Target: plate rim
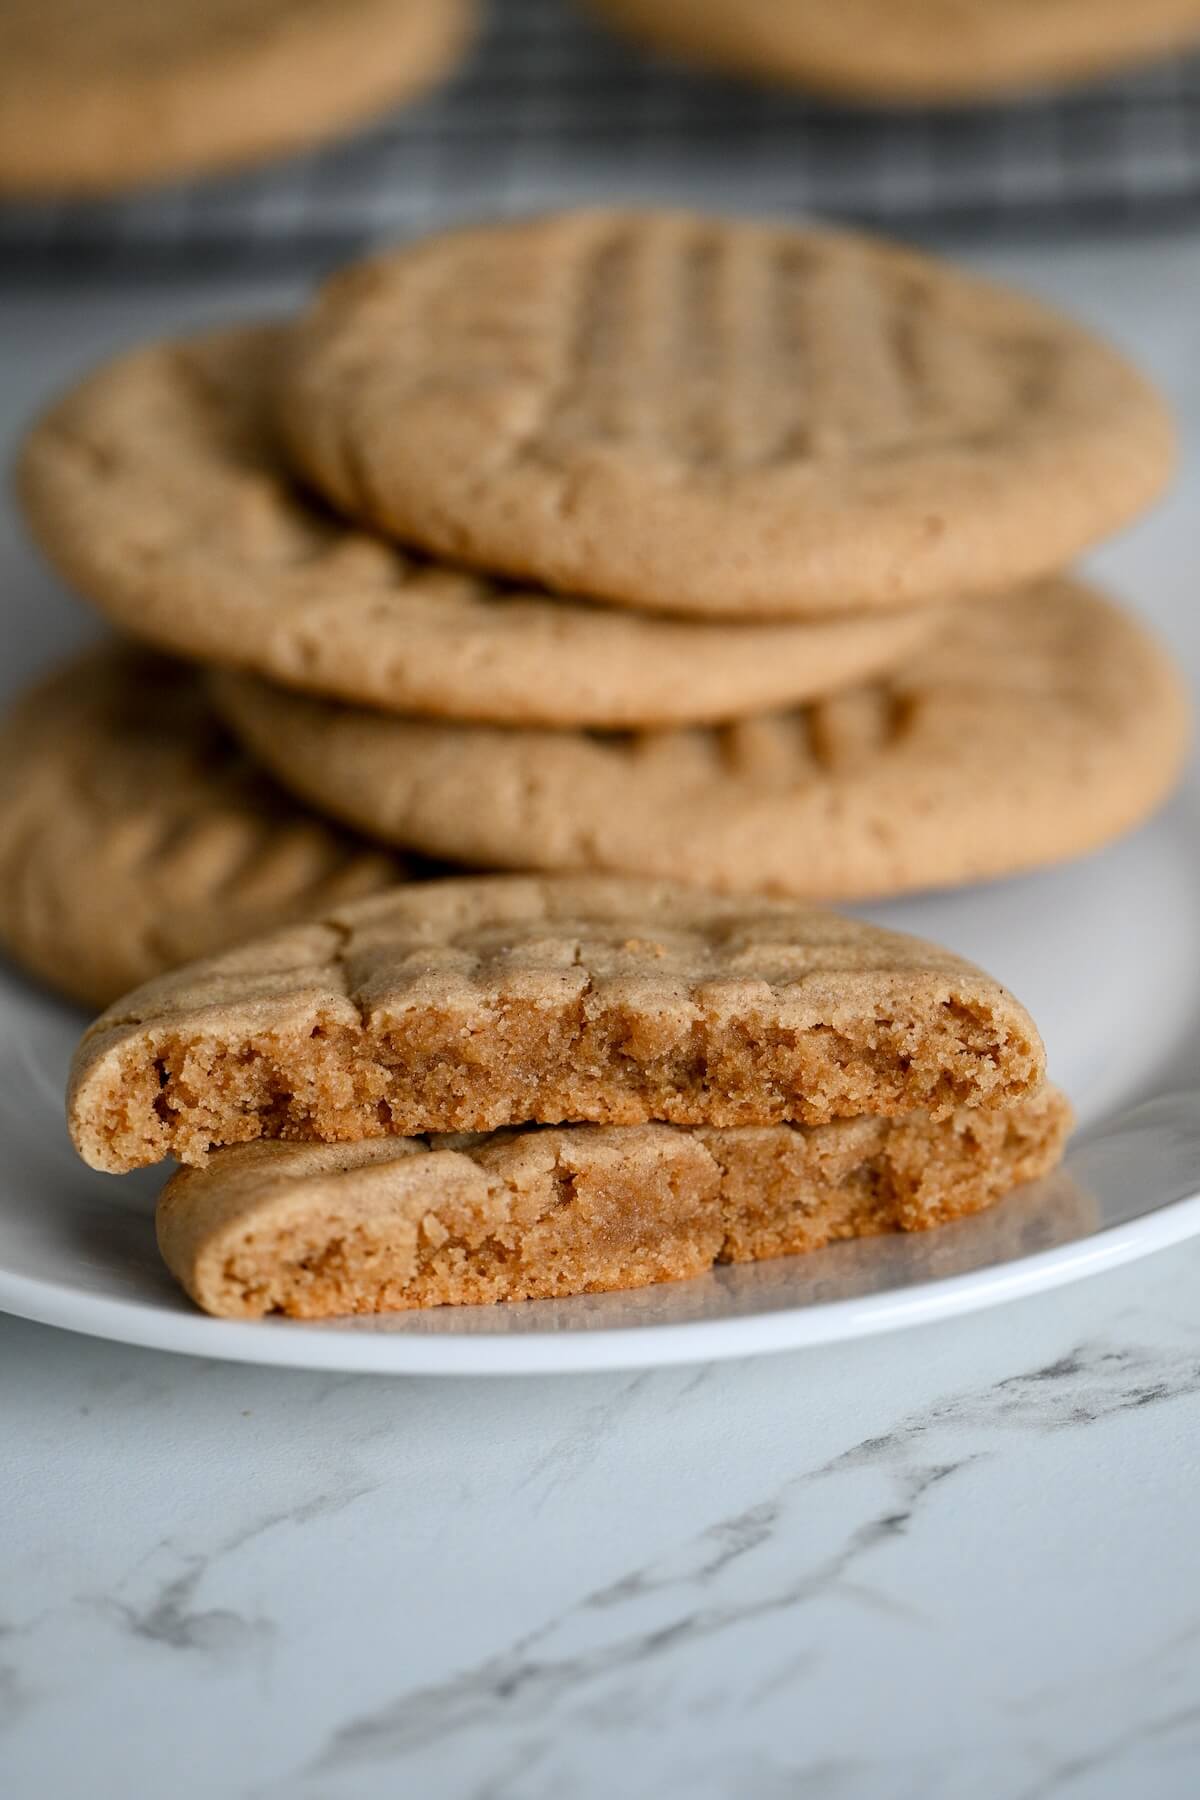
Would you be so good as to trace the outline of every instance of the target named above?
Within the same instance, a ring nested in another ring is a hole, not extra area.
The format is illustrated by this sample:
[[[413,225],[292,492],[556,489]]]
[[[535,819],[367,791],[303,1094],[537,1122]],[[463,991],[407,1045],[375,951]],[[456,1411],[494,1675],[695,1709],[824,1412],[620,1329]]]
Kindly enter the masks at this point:
[[[405,1329],[405,1314],[396,1315],[391,1329],[370,1330],[370,1321],[227,1320],[207,1316],[179,1294],[95,1291],[78,1279],[62,1279],[54,1269],[29,1272],[0,1258],[0,1312],[95,1339],[240,1365],[422,1377],[520,1376],[648,1369],[803,1350],[933,1323],[1046,1292],[1115,1268],[1200,1235],[1200,1158],[1156,1205],[1136,1191],[1136,1169],[1126,1173],[1124,1203],[1116,1217],[1053,1246],[947,1273],[829,1298],[798,1296],[708,1312],[613,1323],[594,1315],[579,1329],[535,1322],[514,1329],[486,1324],[489,1308],[476,1308],[460,1328]],[[1179,1047],[1200,1048],[1193,1004],[1178,1037],[1157,1046],[1152,1062],[1119,1097],[1108,1094],[1099,1115],[1088,1117],[1068,1147],[1068,1158],[1141,1108],[1166,1100],[1185,1103],[1189,1137],[1200,1135],[1200,1088],[1179,1084]],[[1179,824],[1194,854],[1194,820],[1200,787],[1194,767],[1162,819],[1177,822],[1169,837],[1177,848]],[[34,1022],[58,1036],[37,1000],[17,989],[18,1011],[34,999]],[[28,1033],[17,1039],[22,1062],[31,1063]],[[713,1277],[702,1275],[664,1289],[695,1287]],[[34,1075],[45,1082],[41,1057],[32,1057]],[[1200,863],[1188,858],[1190,890]],[[1194,975],[1200,985],[1200,953]]]
[[[287,1321],[238,1321],[173,1311],[141,1301],[82,1294],[61,1284],[0,1270],[0,1313],[125,1345],[225,1362],[336,1373],[447,1377],[565,1375],[686,1365],[813,1348],[930,1324],[1022,1299],[1107,1272],[1200,1235],[1199,1189],[1144,1213],[1042,1251],[896,1290],[723,1318],[561,1331],[441,1333],[363,1332]]]

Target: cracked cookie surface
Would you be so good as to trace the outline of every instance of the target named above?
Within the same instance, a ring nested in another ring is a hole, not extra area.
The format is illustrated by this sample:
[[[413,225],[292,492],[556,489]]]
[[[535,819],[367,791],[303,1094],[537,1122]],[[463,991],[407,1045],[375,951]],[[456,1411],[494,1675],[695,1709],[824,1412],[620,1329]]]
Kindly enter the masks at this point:
[[[961,1106],[1004,1107],[1027,1095],[1044,1075],[1044,1047],[1028,1013],[999,983],[948,951],[860,922],[781,902],[727,898],[677,886],[609,878],[493,876],[414,884],[155,980],[109,1009],[86,1033],[73,1063],[67,1112],[76,1149],[92,1166],[118,1171],[174,1156],[197,1162],[213,1147],[265,1137],[338,1141],[538,1123],[819,1124],[838,1118],[928,1111],[938,1118]]]

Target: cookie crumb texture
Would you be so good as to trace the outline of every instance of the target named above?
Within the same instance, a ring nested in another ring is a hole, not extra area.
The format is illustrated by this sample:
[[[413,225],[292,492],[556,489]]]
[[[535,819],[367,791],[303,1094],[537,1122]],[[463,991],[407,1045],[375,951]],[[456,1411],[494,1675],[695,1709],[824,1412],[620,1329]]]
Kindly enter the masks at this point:
[[[266,1137],[330,1142],[543,1123],[760,1125],[927,1111],[940,1118],[961,1106],[1006,1107],[1041,1082],[1045,1057],[1035,1025],[1013,996],[969,963],[912,938],[788,903],[724,898],[670,885],[601,878],[490,877],[433,883],[383,896],[152,982],[104,1014],[84,1037],[73,1066],[68,1112],[76,1148],[91,1166],[118,1172],[166,1158],[199,1163],[211,1148]]]
[[[406,1139],[337,1146],[251,1144],[219,1152],[203,1169],[182,1169],[165,1186],[156,1216],[160,1248],[171,1271],[200,1306],[216,1316],[314,1318],[595,1293],[693,1277],[720,1263],[756,1261],[814,1250],[835,1241],[894,1231],[920,1231],[981,1210],[1057,1164],[1070,1127],[1070,1109],[1061,1095],[1048,1087],[1005,1113],[961,1111],[937,1123],[925,1117],[857,1120],[810,1129],[789,1126],[688,1132],[668,1126],[532,1128],[473,1140]]]

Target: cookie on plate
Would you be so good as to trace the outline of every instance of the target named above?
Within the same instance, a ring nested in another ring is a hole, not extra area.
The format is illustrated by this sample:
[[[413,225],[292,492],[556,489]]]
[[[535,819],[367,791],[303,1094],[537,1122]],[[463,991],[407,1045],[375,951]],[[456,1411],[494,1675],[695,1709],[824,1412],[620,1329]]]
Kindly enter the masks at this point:
[[[687,880],[717,888],[829,899],[888,895],[1031,870],[1092,850],[1143,820],[1163,800],[1179,774],[1189,739],[1189,711],[1181,679],[1165,653],[1140,624],[1081,584],[1063,579],[953,611],[937,640],[911,662],[872,684],[812,705],[715,728],[627,734],[501,730],[392,718],[303,698],[245,676],[216,677],[213,693],[222,713],[256,755],[305,800],[385,841],[474,866],[603,870]]]
[[[1030,1094],[1043,1078],[1044,1052],[1033,1020],[997,982],[949,952],[864,923],[780,902],[726,898],[676,886],[615,879],[496,876],[409,885],[160,978],[117,1003],[86,1032],[73,1063],[68,1110],[75,1147],[92,1166],[117,1172],[173,1156],[201,1162],[211,1148],[266,1137],[335,1141],[536,1123],[821,1124],[839,1118],[927,1111],[939,1119],[960,1106],[1002,1108]]]
[[[604,14],[654,45],[717,67],[852,99],[888,102],[967,101],[1030,86],[1082,80],[1178,49],[1200,38],[1200,0],[1145,0],[1133,7],[1116,0],[838,0],[748,0],[733,7],[728,0],[590,0]]]
[[[1120,355],[1069,318],[953,266],[863,234],[667,211],[594,210],[472,228],[431,238],[351,268],[327,284],[293,333],[280,395],[281,422],[294,463],[341,509],[430,552],[602,601],[706,616],[776,618],[918,605],[1001,589],[1048,574],[1138,512],[1158,494],[1173,464],[1173,433],[1163,402]]]
[[[921,1230],[979,1211],[1054,1167],[1061,1155],[1072,1117],[1063,1095],[1046,1086],[1005,1111],[958,1110],[945,1118],[860,1119],[819,1126],[687,1130],[665,1125],[535,1127],[468,1138],[390,1138],[335,1145],[254,1142],[215,1153],[203,1168],[181,1168],[162,1190],[155,1220],[162,1256],[198,1305],[218,1316],[253,1319],[273,1312],[307,1319],[448,1304],[478,1304],[597,1292],[693,1277],[720,1263],[755,1261],[815,1250],[831,1242],[898,1230]]]
[[[0,19],[0,193],[11,195],[92,195],[254,161],[311,145],[425,88],[449,70],[467,43],[474,16],[474,0],[186,0],[108,0],[81,8],[78,0],[5,0]]]
[[[33,687],[0,723],[0,944],[24,969],[93,1009],[172,967],[398,882],[406,876],[404,863],[305,811],[252,766],[212,715],[197,673],[150,653],[111,643],[76,658]]]
[[[835,691],[904,657],[940,625],[939,611],[927,608],[814,621],[753,624],[621,611],[513,587],[476,573],[431,562],[345,524],[290,479],[271,431],[267,402],[286,331],[261,326],[139,349],[91,375],[33,429],[22,457],[21,486],[27,514],[42,547],[68,580],[117,626],[183,656],[246,667],[282,683],[380,708],[496,723],[619,727],[718,720]]]

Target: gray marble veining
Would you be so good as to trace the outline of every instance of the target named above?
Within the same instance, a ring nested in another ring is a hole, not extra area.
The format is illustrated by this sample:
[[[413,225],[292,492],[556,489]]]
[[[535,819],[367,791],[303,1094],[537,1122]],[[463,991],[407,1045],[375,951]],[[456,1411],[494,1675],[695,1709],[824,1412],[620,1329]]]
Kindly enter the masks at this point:
[[[25,1800],[626,1800],[1193,1800],[1200,1783],[1200,1243],[1068,1290],[934,1328],[754,1363],[541,1381],[413,1382],[242,1368],[139,1352],[0,1318],[0,1796]],[[1148,360],[1181,398],[1195,442],[1200,413],[1194,326],[1173,296],[1200,288],[1200,247],[1179,243],[997,256],[995,267],[1138,326]],[[3,299],[0,318],[16,344],[4,406],[15,412],[113,343],[226,311],[270,310],[292,295],[283,287]],[[30,586],[31,633],[14,652],[13,678],[79,627],[0,509],[0,566]],[[1175,502],[1153,524],[1165,581],[1194,582],[1195,512]],[[1187,654],[1200,651],[1200,607],[1182,614]],[[1118,543],[1105,558],[1119,578],[1129,553]]]
[[[405,1383],[176,1363],[0,1320],[0,1381],[14,1446],[3,1485],[24,1492],[60,1451],[87,1506],[58,1493],[40,1516],[18,1507],[0,1648],[0,1759],[24,1792],[69,1792],[79,1732],[104,1734],[94,1794],[214,1794],[344,1800],[395,1792],[512,1800],[591,1795],[1032,1797],[1191,1793],[1200,1753],[1200,1587],[1194,1527],[1200,1400],[1200,1331],[1192,1315],[1200,1246],[997,1315],[862,1344],[752,1364],[551,1382]]]

